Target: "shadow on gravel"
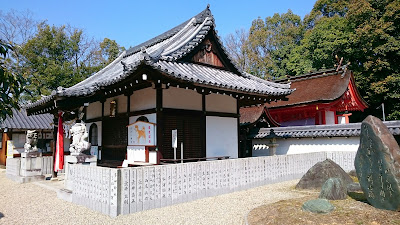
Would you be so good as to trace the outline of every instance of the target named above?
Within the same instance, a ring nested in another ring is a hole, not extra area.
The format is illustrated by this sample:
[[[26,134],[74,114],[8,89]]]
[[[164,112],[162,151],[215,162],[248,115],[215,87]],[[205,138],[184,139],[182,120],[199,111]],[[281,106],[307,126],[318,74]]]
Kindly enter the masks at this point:
[[[4,217],[4,214],[0,212],[0,219]]]

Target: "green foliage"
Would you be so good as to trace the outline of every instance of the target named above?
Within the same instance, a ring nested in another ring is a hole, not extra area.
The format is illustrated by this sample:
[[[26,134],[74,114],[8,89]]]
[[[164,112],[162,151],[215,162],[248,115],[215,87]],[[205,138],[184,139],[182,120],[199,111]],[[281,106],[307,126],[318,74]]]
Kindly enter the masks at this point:
[[[30,94],[24,96],[24,100],[37,100],[43,95],[49,95],[52,90],[56,90],[60,86],[65,87],[69,87],[81,81],[102,68],[112,61],[120,54],[123,49],[113,40],[106,38],[93,49],[93,42],[86,40],[82,30],[63,26],[58,27],[49,25],[45,23],[40,23],[37,28],[37,32],[35,36],[27,41],[22,47],[20,53],[22,57],[21,68],[28,81],[27,88]]]
[[[6,64],[7,54],[14,49],[12,45],[6,43],[0,39],[0,121],[4,120],[7,115],[12,116],[12,108],[19,109],[18,99],[24,88],[23,89],[24,80],[22,76],[18,74],[14,73],[7,68]]]
[[[335,56],[343,57],[345,63],[350,62],[350,69],[354,71],[356,82],[362,96],[371,106],[361,115],[357,118],[358,122],[370,114],[381,117],[382,113],[377,107],[384,102],[386,113],[388,119],[400,119],[400,18],[400,0],[318,0],[310,13],[302,20],[290,11],[281,15],[276,14],[272,17],[267,17],[265,21],[259,18],[253,21],[247,42],[246,49],[249,60],[247,71],[255,75],[266,78],[303,74],[315,70],[335,67],[337,63]]]
[[[110,63],[116,59],[125,49],[124,47],[120,47],[116,42],[115,40],[111,40],[107,38],[103,38],[105,39],[100,43],[100,49],[99,53],[101,56],[102,60],[101,64],[106,65]]]
[[[22,64],[24,72],[28,79],[27,89],[29,90],[34,98],[38,98],[41,95],[48,95],[59,86],[69,87],[85,78],[84,74],[80,74],[79,67],[74,67],[74,58],[79,52],[78,44],[83,31],[76,30],[70,35],[66,34],[65,26],[57,27],[41,23],[38,27],[38,32],[32,39],[28,40],[26,44],[22,46],[21,53],[23,57],[23,62]]]
[[[300,17],[294,14],[289,9],[288,12],[281,14],[275,14],[271,17],[266,17],[265,22],[260,18],[254,20],[250,29],[248,40],[247,44],[245,46],[249,61],[248,72],[264,78],[280,77],[288,74],[292,74],[294,71],[288,71],[289,57],[295,47],[299,45],[304,33],[304,28]]]

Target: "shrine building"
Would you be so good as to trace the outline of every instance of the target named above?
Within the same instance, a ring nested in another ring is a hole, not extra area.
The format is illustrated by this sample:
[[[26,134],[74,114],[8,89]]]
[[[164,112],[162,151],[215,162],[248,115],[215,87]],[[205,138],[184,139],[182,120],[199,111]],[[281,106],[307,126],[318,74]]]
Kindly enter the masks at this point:
[[[346,66],[340,67],[297,76],[293,76],[286,79],[275,81],[279,83],[289,83],[295,91],[288,97],[288,101],[271,102],[262,106],[241,109],[241,125],[256,123],[264,121],[268,122],[260,127],[279,126],[295,126],[318,125],[341,124],[348,124],[352,111],[362,111],[369,106],[361,97],[356,87],[352,71],[348,70]]]
[[[106,67],[83,81],[69,88],[60,87],[50,95],[26,106],[28,114],[37,114],[50,113],[57,117],[58,110],[65,112],[65,121],[72,119],[81,112],[85,113],[83,119],[89,131],[89,139],[92,146],[97,147],[103,160],[125,160],[128,151],[144,148],[157,152],[165,159],[171,159],[175,156],[172,144],[173,130],[176,130],[178,151],[176,158],[180,158],[180,147],[183,142],[183,158],[197,158],[221,156],[238,157],[239,115],[239,108],[285,99],[293,92],[289,84],[266,81],[243,72],[232,62],[216,33],[214,19],[208,6],[204,11],[168,31],[126,51]],[[144,129],[144,124],[154,125],[151,130]],[[147,140],[143,143],[144,138],[151,138],[150,145]],[[128,132],[136,132],[132,136]]]

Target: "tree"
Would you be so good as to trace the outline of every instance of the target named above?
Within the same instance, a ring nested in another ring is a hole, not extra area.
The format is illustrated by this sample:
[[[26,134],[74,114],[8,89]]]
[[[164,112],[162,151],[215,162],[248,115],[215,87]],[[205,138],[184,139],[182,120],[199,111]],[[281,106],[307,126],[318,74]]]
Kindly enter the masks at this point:
[[[400,16],[400,2],[395,0],[377,1],[367,0],[351,1],[346,17],[354,31],[351,38],[351,43],[352,69],[356,71],[357,84],[361,87],[362,93],[371,105],[367,112],[380,117],[380,112],[375,109],[382,103],[385,103],[385,109],[388,114],[387,119],[400,119]]]
[[[31,95],[25,95],[25,100],[36,100],[42,95],[48,95],[60,86],[65,87],[69,87],[81,81],[96,72],[115,59],[123,49],[115,41],[105,38],[103,42],[99,43],[92,38],[88,38],[81,29],[74,28],[70,26],[62,26],[58,27],[49,25],[43,22],[38,25],[36,35],[24,44],[21,50],[23,71],[28,80],[27,87]]]
[[[280,14],[276,13],[271,17],[266,17],[265,22],[260,18],[254,20],[250,29],[248,41],[245,46],[245,50],[249,58],[249,72],[263,78],[278,78],[288,74],[292,74],[296,73],[288,68],[289,56],[300,43],[304,34],[304,27],[301,18],[290,10],[286,13]]]
[[[249,69],[247,52],[246,51],[245,47],[248,37],[248,33],[247,31],[243,29],[238,29],[240,30],[236,30],[234,34],[229,34],[225,37],[224,42],[225,40],[225,46],[229,54],[232,59],[241,70],[246,71]]]
[[[18,99],[24,88],[23,89],[24,80],[22,76],[14,73],[8,69],[5,65],[6,58],[9,51],[13,51],[14,47],[11,45],[6,43],[0,39],[0,121],[4,120],[7,115],[12,116],[12,109],[14,108],[19,109]]]

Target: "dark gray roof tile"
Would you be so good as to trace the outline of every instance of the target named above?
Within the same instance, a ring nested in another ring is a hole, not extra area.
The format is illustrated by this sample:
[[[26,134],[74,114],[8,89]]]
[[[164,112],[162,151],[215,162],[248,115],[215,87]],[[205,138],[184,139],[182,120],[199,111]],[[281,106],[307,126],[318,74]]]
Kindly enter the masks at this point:
[[[13,116],[12,117],[8,116],[6,118],[1,124],[0,122],[0,129],[8,128],[11,129],[18,129],[22,130],[35,129],[48,129],[46,130],[52,129],[53,115],[49,114],[44,114],[28,116],[25,109],[22,109],[19,111],[15,109],[12,109]]]
[[[250,135],[256,139],[260,139],[268,137],[271,133],[272,129],[278,137],[287,138],[299,138],[322,137],[344,137],[359,136],[361,132],[361,123],[353,123],[349,124],[322,125],[302,126],[283,127],[267,128],[261,128],[257,134]],[[394,135],[400,135],[400,120],[396,121],[384,121],[384,123],[388,128],[390,132]]]

